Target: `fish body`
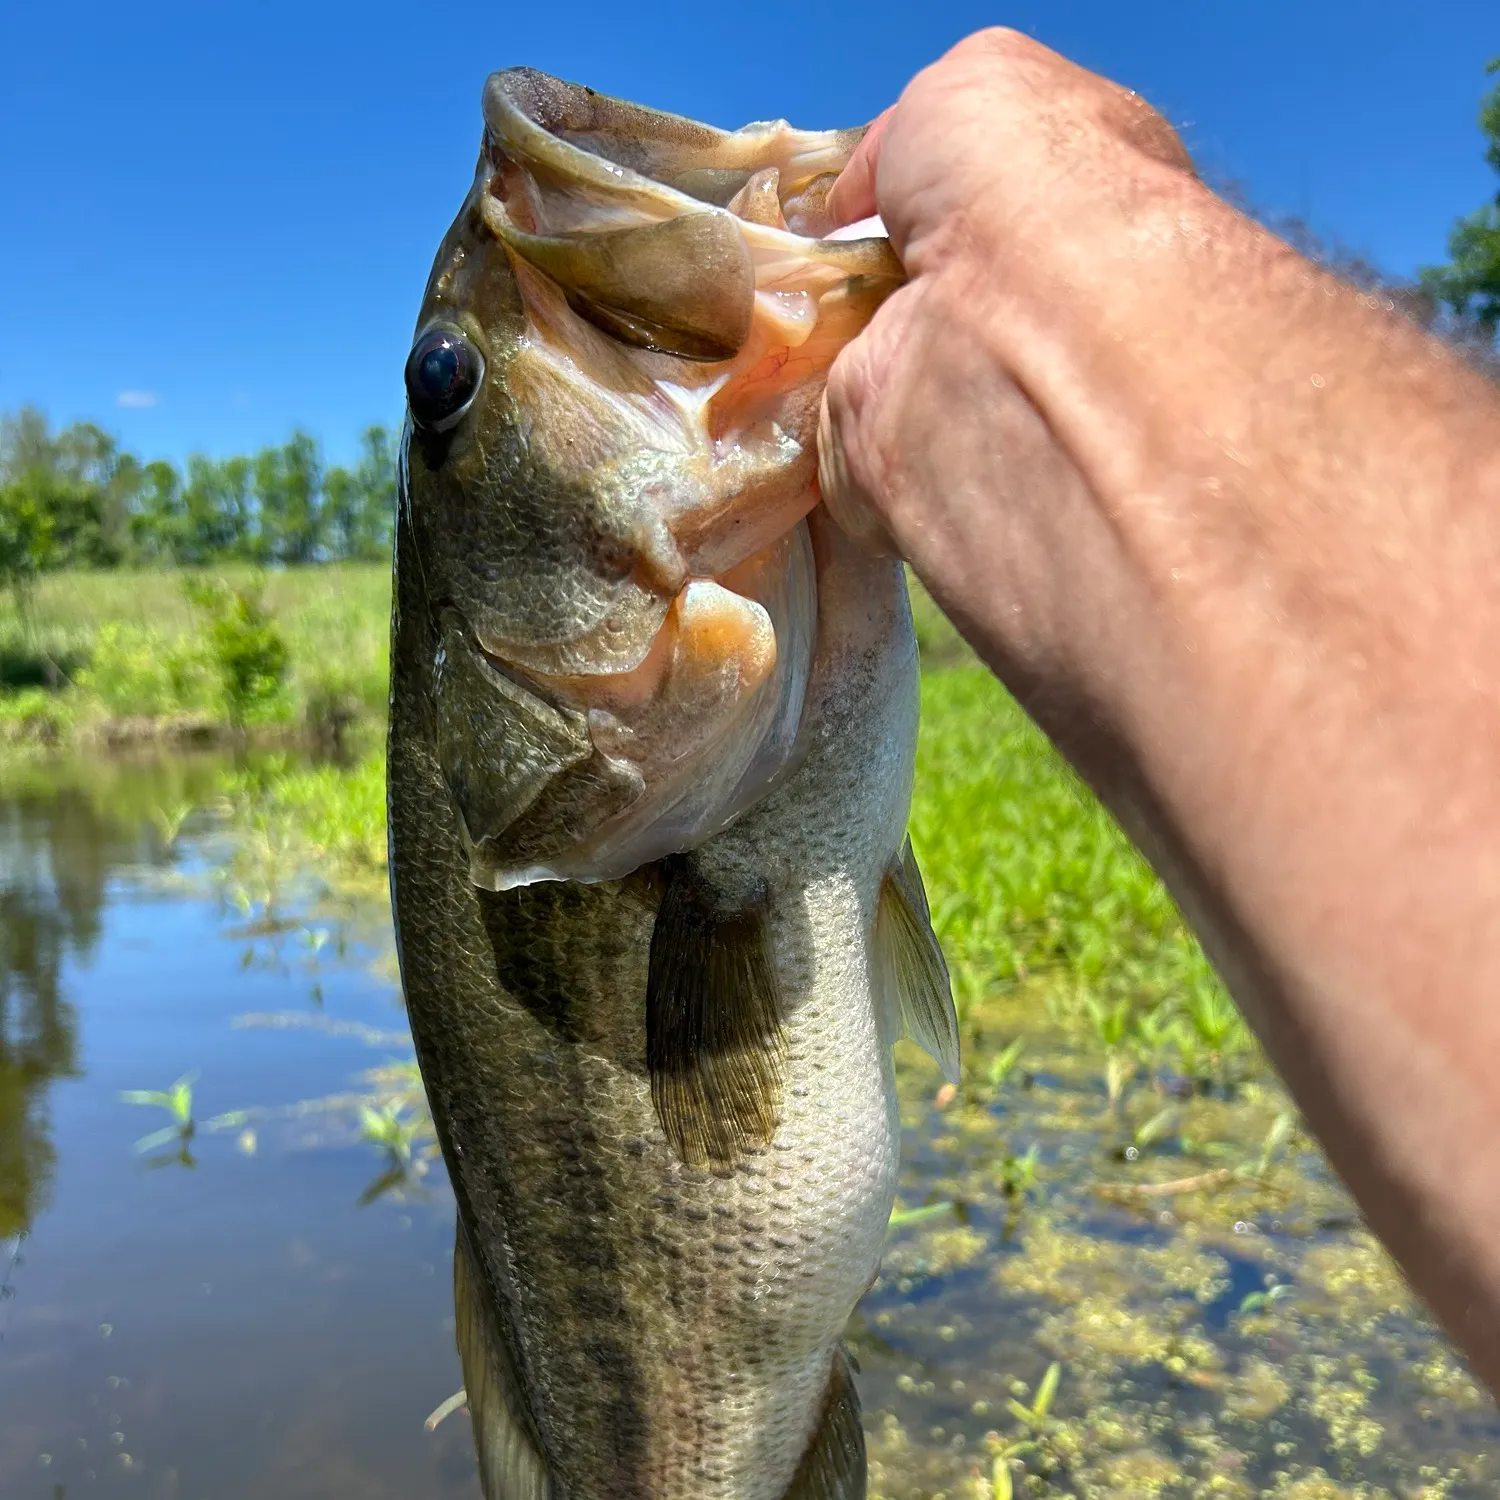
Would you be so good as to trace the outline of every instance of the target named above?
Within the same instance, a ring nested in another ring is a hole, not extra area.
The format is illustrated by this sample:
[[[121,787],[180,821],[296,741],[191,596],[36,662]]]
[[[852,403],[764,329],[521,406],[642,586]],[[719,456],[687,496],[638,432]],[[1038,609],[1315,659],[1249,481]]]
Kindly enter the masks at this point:
[[[865,1493],[862,1429],[841,1334],[875,1273],[894,1191],[899,1136],[890,1048],[904,1030],[955,1065],[952,1000],[905,835],[917,719],[915,644],[900,569],[854,548],[815,506],[815,410],[827,364],[900,277],[883,243],[823,241],[821,198],[858,136],[765,125],[722,133],[518,69],[490,79],[479,171],[429,280],[407,377],[411,403],[397,531],[389,770],[392,891],[404,988],[425,1084],[458,1203],[455,1288],[460,1350],[486,1500],[850,1500]]]

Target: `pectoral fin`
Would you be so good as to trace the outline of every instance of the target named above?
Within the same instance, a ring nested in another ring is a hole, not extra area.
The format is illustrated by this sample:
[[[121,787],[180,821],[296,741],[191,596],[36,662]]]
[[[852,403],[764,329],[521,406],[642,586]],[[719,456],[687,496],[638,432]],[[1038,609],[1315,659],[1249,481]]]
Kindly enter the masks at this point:
[[[862,1500],[866,1493],[866,1459],[859,1403],[847,1356],[842,1350],[835,1354],[821,1419],[783,1500]]]
[[[523,232],[486,204],[486,222],[514,253],[559,284],[574,311],[603,331],[628,343],[696,360],[714,361],[732,358],[748,339],[754,306],[755,274],[751,256],[733,217],[722,212],[687,213],[665,221],[597,231],[548,235]]]
[[[946,963],[931,924],[925,888],[908,839],[882,882],[874,923],[874,967],[878,982],[883,988],[892,1038],[910,1038],[938,1062],[948,1082],[959,1082],[959,1041],[958,1026]]]
[[[662,861],[665,887],[653,930],[647,983],[647,1056],[654,1106],[663,1130],[683,1160],[693,1166],[734,1163],[751,1147],[768,1143],[779,1121],[785,1040],[781,1024],[781,1009],[763,902],[726,903],[696,872],[691,855]]]
[[[484,1500],[552,1500],[553,1487],[529,1421],[524,1417],[512,1360],[493,1327],[493,1320],[482,1296],[482,1281],[470,1257],[465,1233],[460,1223],[455,1245],[454,1266],[456,1333],[471,1420]]]

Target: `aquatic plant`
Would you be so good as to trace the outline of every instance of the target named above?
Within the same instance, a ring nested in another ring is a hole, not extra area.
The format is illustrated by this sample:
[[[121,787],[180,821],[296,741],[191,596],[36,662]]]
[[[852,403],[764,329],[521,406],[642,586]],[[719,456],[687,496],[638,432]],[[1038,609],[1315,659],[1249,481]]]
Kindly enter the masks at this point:
[[[943,1201],[909,1209],[893,1208],[888,1221],[887,1233],[916,1224],[922,1223],[951,1213],[954,1206],[951,1201]]]
[[[1061,1364],[1055,1361],[1048,1366],[1029,1405],[1012,1396],[1006,1406],[1016,1419],[1020,1432],[1010,1439],[997,1439],[992,1443],[993,1457],[991,1472],[992,1493],[996,1500],[1010,1500],[1014,1494],[1012,1470],[1023,1459],[1035,1455],[1043,1459],[1041,1466],[1044,1473],[1056,1467],[1056,1460],[1048,1450],[1048,1442],[1052,1428],[1050,1413],[1060,1382]]]
[[[128,1090],[120,1092],[119,1097],[124,1103],[165,1109],[172,1118],[172,1124],[138,1139],[134,1147],[137,1153],[144,1153],[170,1143],[186,1144],[196,1132],[193,1117],[193,1084],[200,1075],[195,1071],[181,1076],[165,1090]]]
[[[1019,1036],[989,1060],[984,1070],[984,1075],[991,1089],[998,1092],[1002,1088],[1022,1056],[1025,1045],[1025,1038]]]
[[[412,1162],[414,1148],[422,1128],[422,1121],[407,1117],[401,1104],[388,1102],[373,1106],[362,1105],[358,1113],[362,1137],[379,1147],[404,1166]]]
[[[1038,1185],[1037,1167],[1039,1159],[1039,1147],[1034,1141],[1020,1157],[1008,1151],[1001,1156],[997,1173],[997,1181],[1004,1196],[1008,1199],[1022,1199]]]

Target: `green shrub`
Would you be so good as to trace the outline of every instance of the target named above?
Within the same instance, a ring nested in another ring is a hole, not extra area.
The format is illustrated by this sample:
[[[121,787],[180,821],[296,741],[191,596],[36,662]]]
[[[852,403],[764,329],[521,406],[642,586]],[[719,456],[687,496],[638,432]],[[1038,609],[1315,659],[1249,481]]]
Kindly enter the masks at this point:
[[[156,631],[132,624],[106,623],[99,627],[90,650],[88,665],[77,673],[77,687],[95,696],[112,715],[161,717],[181,711],[218,711],[221,702],[214,666],[201,647],[190,638],[167,639]]]
[[[290,710],[284,690],[288,656],[285,638],[262,604],[262,591],[257,582],[235,588],[221,579],[211,581],[188,579],[184,581],[185,592],[207,627],[207,648],[219,675],[223,703],[232,725],[238,726],[285,717]]]
[[[16,692],[0,693],[0,744],[31,741],[50,744],[62,737],[72,725],[70,706],[64,698],[40,688],[27,688]]]

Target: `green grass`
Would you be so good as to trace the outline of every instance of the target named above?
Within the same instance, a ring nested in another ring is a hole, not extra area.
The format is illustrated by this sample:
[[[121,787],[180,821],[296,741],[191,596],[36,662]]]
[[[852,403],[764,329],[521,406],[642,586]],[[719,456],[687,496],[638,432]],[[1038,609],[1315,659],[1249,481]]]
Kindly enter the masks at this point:
[[[120,571],[47,575],[33,589],[23,616],[11,594],[0,595],[0,738],[65,738],[118,719],[169,720],[187,715],[221,725],[229,718],[207,654],[204,625],[187,598],[181,573]],[[264,602],[288,647],[287,689],[271,717],[315,727],[360,717],[383,718],[388,667],[389,568],[383,564],[346,564],[260,573],[245,566],[203,570],[236,586],[262,585]]]
[[[1170,896],[1119,828],[994,678],[974,663],[927,671],[923,678],[923,717],[912,819],[913,843],[927,878],[935,925],[952,969],[961,1020],[974,998],[1025,984],[1053,1009],[1087,1024],[1105,1050],[1126,1050],[1149,1061],[1169,1054],[1197,1070],[1244,1052],[1249,1037]]]

